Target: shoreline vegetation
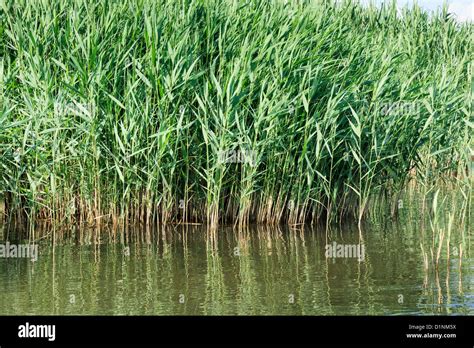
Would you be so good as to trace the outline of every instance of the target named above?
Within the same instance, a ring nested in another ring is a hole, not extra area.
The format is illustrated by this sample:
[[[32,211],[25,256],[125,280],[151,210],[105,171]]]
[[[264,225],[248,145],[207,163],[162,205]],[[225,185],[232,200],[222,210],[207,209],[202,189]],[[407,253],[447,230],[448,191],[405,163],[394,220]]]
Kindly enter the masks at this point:
[[[60,2],[30,1],[1,2],[0,11],[0,214],[6,222],[106,225],[206,224],[212,228],[219,225],[282,224],[292,225],[361,222],[370,215],[397,216],[402,195],[408,193],[422,197],[423,207],[436,205],[439,190],[461,194],[463,203],[457,206],[461,217],[469,216],[472,190],[473,112],[473,23],[459,23],[445,10],[429,15],[416,6],[398,10],[395,2],[378,7],[362,6],[352,1],[303,1],[131,0],[118,3],[69,0]]]

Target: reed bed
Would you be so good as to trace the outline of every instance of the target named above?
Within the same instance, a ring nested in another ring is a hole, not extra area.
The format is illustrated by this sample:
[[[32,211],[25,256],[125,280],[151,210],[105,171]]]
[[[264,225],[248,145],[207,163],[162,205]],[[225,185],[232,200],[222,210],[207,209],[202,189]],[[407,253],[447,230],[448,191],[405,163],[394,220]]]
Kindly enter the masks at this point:
[[[399,195],[414,177],[420,191],[428,190],[442,180],[468,185],[472,182],[466,171],[472,151],[472,127],[473,23],[459,23],[444,9],[430,16],[415,6],[398,11],[395,2],[378,7],[361,5],[353,1],[130,0],[121,2],[69,0],[61,1],[0,1],[0,199],[6,219],[32,222],[42,220],[59,223],[163,224],[178,223],[234,224],[327,223],[353,219],[360,222],[372,211],[393,210]],[[390,203],[380,207],[380,196]]]

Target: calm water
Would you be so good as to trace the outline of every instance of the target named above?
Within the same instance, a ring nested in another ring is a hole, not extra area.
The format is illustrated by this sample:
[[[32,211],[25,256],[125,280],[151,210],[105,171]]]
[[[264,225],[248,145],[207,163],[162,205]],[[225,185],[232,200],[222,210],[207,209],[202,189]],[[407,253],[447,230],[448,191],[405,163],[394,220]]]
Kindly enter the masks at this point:
[[[140,230],[130,231],[130,236],[117,234],[108,238],[110,232],[102,232],[102,240],[98,240],[96,231],[72,230],[63,242],[56,235],[56,246],[46,237],[39,242],[39,256],[36,262],[26,259],[0,258],[0,314],[81,314],[204,315],[237,314],[327,315],[474,314],[474,266],[469,239],[464,235],[464,249],[461,263],[455,246],[458,241],[452,236],[450,258],[443,251],[438,270],[431,263],[425,271],[420,243],[424,243],[424,249],[430,250],[431,232],[417,229],[402,224],[397,226],[381,226],[364,229],[361,237],[358,231],[349,228],[327,231],[320,229],[298,231],[281,228],[256,227],[240,232],[225,227],[212,234],[201,227],[173,228],[151,232]],[[326,244],[337,245],[363,244],[363,260],[353,257],[326,258]],[[3,243],[12,236],[3,234]]]

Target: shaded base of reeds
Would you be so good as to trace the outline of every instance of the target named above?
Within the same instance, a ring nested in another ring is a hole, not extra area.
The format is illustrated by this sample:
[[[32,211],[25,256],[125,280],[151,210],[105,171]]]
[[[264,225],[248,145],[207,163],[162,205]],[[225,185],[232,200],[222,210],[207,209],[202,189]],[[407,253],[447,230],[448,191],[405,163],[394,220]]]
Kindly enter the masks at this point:
[[[176,199],[170,203],[161,201],[157,203],[145,193],[130,196],[132,202],[107,203],[106,199],[96,194],[97,201],[90,201],[77,197],[66,200],[56,199],[48,206],[30,208],[6,199],[0,202],[0,221],[21,225],[52,224],[59,226],[82,225],[90,227],[109,226],[113,227],[134,226],[150,227],[160,225],[197,225],[204,224],[212,228],[224,225],[242,227],[254,224],[261,225],[287,225],[294,228],[304,225],[325,225],[361,222],[365,220],[380,221],[384,219],[397,220],[401,215],[414,214],[418,217],[436,216],[441,200],[438,196],[443,196],[443,209],[453,209],[461,222],[472,214],[471,207],[472,193],[471,178],[467,180],[435,185],[429,188],[414,181],[408,184],[403,190],[396,193],[385,192],[371,196],[364,200],[362,209],[360,197],[347,194],[335,203],[328,200],[297,202],[281,197],[249,200],[245,206],[237,200],[224,199],[221,204],[206,205],[202,200],[189,199],[186,203],[182,200]]]

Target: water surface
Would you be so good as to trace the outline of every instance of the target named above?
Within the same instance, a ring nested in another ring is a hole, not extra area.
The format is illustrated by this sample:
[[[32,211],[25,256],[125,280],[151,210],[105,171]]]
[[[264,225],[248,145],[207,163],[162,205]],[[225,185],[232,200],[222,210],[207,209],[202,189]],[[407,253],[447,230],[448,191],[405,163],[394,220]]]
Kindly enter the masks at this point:
[[[39,256],[36,262],[26,259],[0,258],[0,314],[71,314],[90,315],[94,314],[147,315],[333,315],[474,314],[474,259],[470,257],[470,246],[465,237],[462,259],[456,251],[457,239],[452,237],[449,259],[444,251],[437,269],[429,260],[429,269],[425,269],[421,247],[430,251],[430,230],[422,231],[402,224],[367,228],[362,233],[351,227],[336,229],[306,228],[302,230],[274,227],[252,227],[239,232],[231,228],[221,228],[213,233],[199,226],[161,228],[155,231],[140,229],[131,230],[124,234],[116,231],[100,232],[101,240],[97,231],[72,228],[66,238],[56,236],[53,244],[51,236],[39,240]],[[325,245],[335,243],[346,245],[364,245],[364,258],[350,257],[327,258]],[[12,240],[14,236],[10,233],[0,238]]]

